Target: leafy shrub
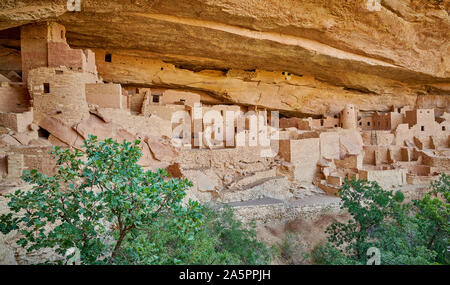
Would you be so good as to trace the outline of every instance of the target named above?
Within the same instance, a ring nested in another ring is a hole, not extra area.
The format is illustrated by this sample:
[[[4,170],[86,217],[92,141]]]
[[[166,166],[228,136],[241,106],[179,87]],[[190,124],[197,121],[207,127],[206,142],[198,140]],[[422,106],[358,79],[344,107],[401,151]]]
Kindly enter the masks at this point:
[[[323,245],[319,245],[314,248],[311,252],[312,253],[305,255],[310,258],[317,265],[361,265],[362,263],[357,260],[350,258],[341,251],[335,247],[330,243],[326,243]]]
[[[186,206],[182,206],[182,200],[185,196],[185,190],[192,184],[186,180],[166,179],[166,173],[160,169],[156,172],[144,171],[137,163],[141,156],[138,140],[133,144],[128,142],[118,143],[110,139],[98,143],[97,137],[91,137],[84,142],[85,153],[55,147],[52,153],[57,161],[57,173],[53,176],[43,175],[35,170],[25,173],[24,180],[32,185],[32,191],[18,191],[6,197],[11,199],[8,205],[13,213],[0,216],[0,229],[5,235],[12,230],[19,230],[23,236],[17,243],[30,251],[46,248],[54,248],[57,253],[64,257],[70,248],[77,248],[80,252],[81,262],[85,264],[113,263],[123,241],[128,235],[153,224],[160,216],[172,214],[174,223],[180,231],[191,230],[201,225],[200,204],[189,201]],[[60,264],[65,261],[61,257]]]
[[[202,212],[204,224],[197,231],[180,232],[173,224],[172,216],[161,216],[156,223],[135,235],[131,235],[126,241],[123,249],[120,254],[122,264],[224,264],[268,264],[270,260],[270,250],[261,242],[257,240],[255,229],[251,224],[249,229],[245,227],[234,216],[231,208],[216,210],[204,207]]]
[[[423,245],[436,253],[436,262],[443,264],[450,264],[450,242],[449,244],[450,228],[450,177],[444,174],[436,181],[431,183],[431,187],[432,191],[419,200],[412,201],[415,207],[415,222],[418,226],[418,231],[423,240]]]
[[[449,198],[450,180],[448,176],[442,175],[439,180],[431,184],[432,191],[420,200],[415,200],[410,204],[401,204],[404,197],[402,193],[383,190],[377,183],[360,180],[346,180],[339,192],[343,201],[342,208],[347,210],[353,217],[346,223],[334,223],[327,228],[328,242],[324,245],[319,245],[312,251],[311,256],[314,263],[319,264],[367,264],[367,251],[371,246],[380,249],[382,264],[449,264]]]
[[[347,180],[339,192],[340,196],[343,202],[341,208],[346,209],[352,217],[347,223],[342,223],[336,222],[327,228],[326,232],[329,236],[328,241],[337,248],[344,249],[348,255],[356,257],[359,260],[364,260],[367,249],[374,246],[370,239],[371,234],[380,229],[383,222],[390,217],[400,217],[402,209],[400,203],[403,199],[403,195],[384,190],[375,182],[371,182],[363,180]]]

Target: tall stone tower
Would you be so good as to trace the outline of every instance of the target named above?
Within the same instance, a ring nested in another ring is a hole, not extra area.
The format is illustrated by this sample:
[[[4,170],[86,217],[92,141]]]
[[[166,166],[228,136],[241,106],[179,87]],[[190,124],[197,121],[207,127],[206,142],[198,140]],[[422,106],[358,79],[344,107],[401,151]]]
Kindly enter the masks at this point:
[[[354,105],[348,103],[340,114],[340,124],[342,128],[347,129],[356,129],[357,127],[357,112]]]
[[[25,25],[21,27],[21,49],[23,82],[27,84],[28,75],[31,70],[40,67],[56,67],[65,66],[74,71],[85,71],[97,76],[97,71],[95,61],[95,55],[91,50],[71,49],[66,41],[66,31],[64,26],[54,22],[44,22]]]

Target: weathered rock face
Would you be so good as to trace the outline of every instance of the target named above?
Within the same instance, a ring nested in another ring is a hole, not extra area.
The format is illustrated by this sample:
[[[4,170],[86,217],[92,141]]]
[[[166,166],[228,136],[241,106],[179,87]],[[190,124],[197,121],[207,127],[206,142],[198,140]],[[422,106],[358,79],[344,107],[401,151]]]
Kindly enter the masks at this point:
[[[282,0],[209,0],[123,1],[81,0],[81,12],[67,12],[67,0],[23,0],[19,1],[3,1],[0,5],[0,29],[9,29],[34,21],[55,20],[66,26],[68,42],[75,47],[96,48],[99,73],[105,80],[151,86],[174,87],[207,92],[215,97],[246,105],[258,105],[287,112],[311,114],[333,113],[343,107],[338,104],[353,103],[363,110],[387,110],[390,105],[430,105],[435,101],[448,103],[450,83],[449,1],[393,0],[382,1],[379,12],[368,6],[373,0],[346,1],[342,0],[323,1],[319,0],[295,1]],[[13,30],[6,30],[0,42],[6,48],[14,47]],[[112,62],[105,64],[101,50],[112,54]],[[4,64],[14,65],[13,61]]]
[[[105,50],[95,50],[97,67],[104,80],[112,82],[119,82],[123,84],[129,84],[161,86],[172,88],[184,88],[192,91],[205,92],[221,100],[246,105],[256,105],[299,115],[298,113],[315,115],[339,113],[347,103],[351,103],[357,106],[363,111],[369,111],[373,110],[386,111],[392,106],[404,106],[423,107],[431,105],[448,111],[450,96],[445,96],[442,92],[431,96],[426,93],[425,89],[421,91],[401,82],[389,80],[389,85],[382,85],[388,81],[374,77],[372,81],[362,75],[361,82],[374,87],[374,91],[363,92],[322,81],[310,75],[304,75],[300,76],[279,71],[252,70],[248,71],[237,69],[231,69],[226,71],[210,70],[195,71],[179,68],[174,65],[159,60],[129,55],[122,55],[123,51],[112,52],[112,62],[104,62]]]

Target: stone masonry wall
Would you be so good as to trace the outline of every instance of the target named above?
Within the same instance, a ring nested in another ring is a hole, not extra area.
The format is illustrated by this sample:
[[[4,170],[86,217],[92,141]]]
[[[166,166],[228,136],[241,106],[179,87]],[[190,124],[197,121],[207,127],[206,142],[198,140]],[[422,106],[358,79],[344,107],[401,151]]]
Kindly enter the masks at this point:
[[[88,103],[97,105],[104,108],[113,108],[122,109],[126,108],[127,104],[127,97],[122,95],[122,89],[120,84],[109,84],[97,83],[95,84],[86,84],[86,99]]]
[[[13,130],[14,131],[20,133],[25,132],[28,128],[28,127],[33,121],[33,110],[30,110],[30,111],[22,113],[6,113],[0,112],[0,125],[2,125]]]
[[[30,106],[28,92],[25,84],[19,83],[12,83],[4,82],[0,84],[0,112],[20,112],[25,110]]]
[[[33,104],[35,113],[35,121],[39,122],[43,114],[55,117],[69,125],[77,123],[89,117],[88,105],[86,101],[86,94],[84,86],[89,83],[97,83],[98,80],[95,74],[84,72],[73,71],[63,68],[40,68],[31,70],[29,74],[28,85],[29,90],[32,95]],[[48,90],[45,90],[45,84],[48,84]]]

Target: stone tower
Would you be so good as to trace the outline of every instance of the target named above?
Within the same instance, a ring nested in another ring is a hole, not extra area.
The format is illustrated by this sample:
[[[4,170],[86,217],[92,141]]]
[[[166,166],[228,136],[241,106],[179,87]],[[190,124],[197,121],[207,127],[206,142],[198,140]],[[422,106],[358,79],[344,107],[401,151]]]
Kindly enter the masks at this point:
[[[356,129],[357,127],[357,112],[353,104],[347,104],[343,110],[340,114],[340,124],[342,128],[347,129]]]

